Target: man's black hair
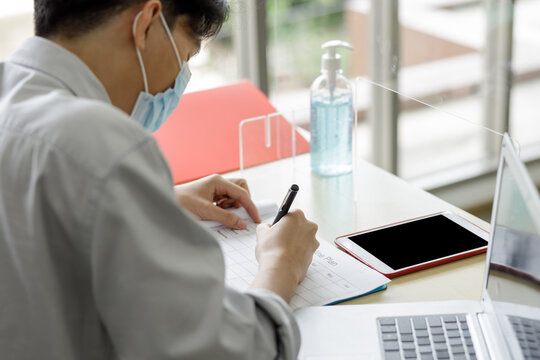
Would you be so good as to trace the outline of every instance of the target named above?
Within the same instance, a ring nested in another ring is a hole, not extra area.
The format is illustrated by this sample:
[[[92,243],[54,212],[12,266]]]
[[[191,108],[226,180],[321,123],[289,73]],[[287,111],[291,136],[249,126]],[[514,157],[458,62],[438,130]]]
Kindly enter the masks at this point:
[[[136,4],[146,2],[144,0],[34,0],[34,13],[35,35],[48,38],[57,35],[69,38],[73,38],[93,30],[124,10]],[[178,16],[186,14],[189,27],[194,37],[199,40],[212,37],[218,33],[229,14],[229,7],[226,0],[161,0],[165,17],[170,27],[173,27]]]

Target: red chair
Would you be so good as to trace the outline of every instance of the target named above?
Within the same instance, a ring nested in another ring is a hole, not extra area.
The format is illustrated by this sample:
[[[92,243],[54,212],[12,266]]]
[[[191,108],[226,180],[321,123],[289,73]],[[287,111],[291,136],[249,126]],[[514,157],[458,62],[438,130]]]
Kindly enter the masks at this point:
[[[175,184],[186,182],[214,173],[222,173],[239,169],[239,125],[242,120],[259,116],[275,113],[276,109],[270,103],[263,93],[247,80],[232,85],[183,95],[177,109],[154,135],[171,168]],[[274,143],[271,147],[257,146],[244,161],[244,166],[251,166],[279,159]],[[264,122],[262,121],[257,125],[246,126],[243,139],[251,139],[264,144]],[[309,151],[309,144],[302,136],[296,135],[296,155]],[[279,128],[279,132],[291,137],[292,127],[284,118],[279,117]]]

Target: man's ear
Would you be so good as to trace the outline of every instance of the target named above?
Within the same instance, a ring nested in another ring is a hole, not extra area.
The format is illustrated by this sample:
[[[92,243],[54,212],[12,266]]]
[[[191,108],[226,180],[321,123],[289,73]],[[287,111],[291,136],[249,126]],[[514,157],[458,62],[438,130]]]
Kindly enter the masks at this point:
[[[162,8],[161,2],[158,0],[148,0],[144,5],[140,11],[135,15],[133,19],[133,23],[132,34],[134,39],[135,45],[140,51],[144,50],[146,44],[148,32],[150,27],[155,20],[159,20],[159,13],[161,12]]]

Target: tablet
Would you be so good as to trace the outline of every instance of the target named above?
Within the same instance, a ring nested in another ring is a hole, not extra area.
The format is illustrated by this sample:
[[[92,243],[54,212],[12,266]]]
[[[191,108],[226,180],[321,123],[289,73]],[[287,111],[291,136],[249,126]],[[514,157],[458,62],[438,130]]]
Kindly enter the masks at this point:
[[[487,247],[488,232],[457,215],[449,212],[443,212],[388,225],[381,227],[338,237],[335,241],[337,246],[374,269],[389,277],[394,277],[470,256],[486,251]]]

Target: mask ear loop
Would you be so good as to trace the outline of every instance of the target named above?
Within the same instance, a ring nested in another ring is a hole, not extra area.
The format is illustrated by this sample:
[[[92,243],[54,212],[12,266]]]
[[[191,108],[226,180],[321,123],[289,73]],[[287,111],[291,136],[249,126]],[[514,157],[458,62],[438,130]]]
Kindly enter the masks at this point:
[[[136,44],[135,45],[136,51],[141,68],[143,79],[146,94],[147,93],[149,93],[148,83],[145,69],[141,54]],[[139,18],[142,14],[141,10],[136,16],[133,23],[132,31],[134,39],[135,41],[136,29],[136,25]]]
[[[179,66],[180,71],[182,67],[182,64],[180,56],[173,38],[168,25],[166,21],[162,12],[159,13],[159,14],[163,24],[166,32],[170,40],[177,59]]]

